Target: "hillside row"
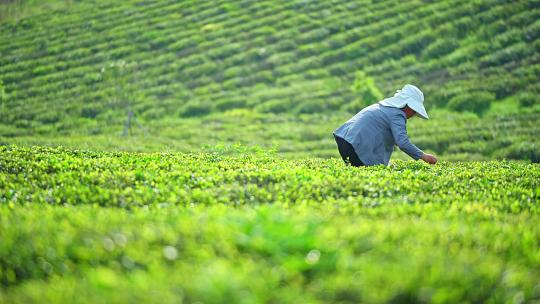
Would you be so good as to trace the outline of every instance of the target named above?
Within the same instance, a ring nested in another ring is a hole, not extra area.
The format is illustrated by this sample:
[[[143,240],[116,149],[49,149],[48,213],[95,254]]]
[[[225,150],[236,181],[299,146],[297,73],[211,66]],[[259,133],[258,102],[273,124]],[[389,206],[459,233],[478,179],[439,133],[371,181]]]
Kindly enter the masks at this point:
[[[127,151],[220,151],[239,144],[248,149],[257,149],[252,146],[259,146],[264,149],[276,149],[282,156],[299,159],[309,157],[339,157],[335,142],[331,134],[334,129],[349,118],[349,114],[343,112],[333,115],[308,115],[304,114],[295,116],[256,113],[248,110],[234,110],[222,115],[214,114],[203,117],[176,119],[155,120],[142,118],[136,120],[129,136],[122,135],[125,116],[119,117],[109,117],[106,122],[85,119],[84,124],[74,121],[43,126],[23,125],[7,126],[2,129],[4,135],[0,137],[0,146],[9,144],[57,146],[114,151],[122,150]],[[466,160],[513,159],[540,162],[540,143],[537,135],[540,131],[540,113],[501,115],[496,111],[482,119],[475,116],[443,112],[430,113],[431,119],[427,121],[415,118],[410,121],[408,127],[410,140],[426,152],[436,153],[442,160]],[[395,159],[411,159],[403,153],[397,151],[391,156]]]
[[[391,1],[213,1],[125,1],[114,3],[98,0],[93,5],[72,3],[64,8],[0,22],[0,140],[4,143],[62,145],[143,151],[170,148],[187,151],[222,142],[279,146],[280,152],[297,155],[312,154],[327,157],[333,144],[328,134],[353,113],[382,96],[389,96],[406,82],[415,83],[424,91],[428,110],[438,121],[428,123],[430,132],[424,132],[426,125],[412,123],[411,133],[420,137],[419,147],[458,159],[513,158],[538,161],[538,146],[535,137],[540,109],[538,98],[540,11],[538,1],[406,1],[397,5]],[[466,128],[470,115],[456,115],[433,111],[442,108],[459,113],[470,112],[482,118],[471,131]],[[129,111],[134,112],[133,137],[120,139]],[[506,120],[517,121],[507,128]]]
[[[131,106],[142,114],[157,106],[165,113],[191,115],[185,105],[210,111],[239,107],[245,107],[274,112],[318,112],[347,107],[358,98],[352,88],[358,69],[373,77],[384,93],[389,94],[405,82],[414,82],[421,86],[432,105],[445,106],[453,97],[482,92],[487,103],[517,95],[527,103],[534,103],[522,95],[537,91],[540,12],[535,1],[450,1],[438,2],[408,1],[395,6],[392,1],[368,2],[311,1],[307,2],[249,1],[212,3],[193,1],[174,2],[158,1],[110,3],[97,1],[94,10],[79,10],[75,7],[55,12],[3,23],[0,32],[0,75],[4,83],[10,115],[2,117],[2,123],[7,124],[23,119],[34,119],[37,114],[52,109],[77,117],[89,112],[97,119],[110,109],[122,110]]]

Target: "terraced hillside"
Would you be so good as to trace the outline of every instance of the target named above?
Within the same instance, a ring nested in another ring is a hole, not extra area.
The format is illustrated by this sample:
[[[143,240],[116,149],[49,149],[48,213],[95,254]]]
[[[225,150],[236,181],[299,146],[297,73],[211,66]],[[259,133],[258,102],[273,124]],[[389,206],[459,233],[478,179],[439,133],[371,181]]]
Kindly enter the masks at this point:
[[[533,135],[540,131],[539,81],[540,15],[539,1],[408,1],[398,4],[394,1],[98,1],[91,5],[74,3],[62,9],[46,11],[19,19],[11,18],[0,22],[0,99],[0,143],[82,146],[104,149],[146,150],[170,149],[185,151],[225,142],[277,146],[279,151],[295,156],[308,154],[326,157],[335,153],[330,132],[363,106],[389,95],[406,83],[416,83],[425,93],[427,107],[435,121],[412,123],[410,127],[413,141],[417,138],[420,147],[446,156],[450,159],[514,158],[538,161],[538,140]],[[134,112],[131,136],[120,136],[130,111]]]

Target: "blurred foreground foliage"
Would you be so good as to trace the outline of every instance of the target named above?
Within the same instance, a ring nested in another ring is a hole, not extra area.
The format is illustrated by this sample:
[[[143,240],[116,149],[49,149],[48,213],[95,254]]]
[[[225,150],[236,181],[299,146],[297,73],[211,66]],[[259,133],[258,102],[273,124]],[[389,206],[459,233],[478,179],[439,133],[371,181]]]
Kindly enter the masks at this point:
[[[35,302],[201,302],[210,303],[296,302],[313,303],[344,302],[352,303],[423,302],[444,303],[467,302],[531,302],[540,298],[540,231],[539,227],[540,169],[539,165],[503,161],[456,163],[443,162],[433,167],[419,162],[396,161],[388,167],[351,168],[336,159],[320,160],[287,160],[261,149],[243,148],[223,148],[209,153],[110,153],[59,148],[27,148],[5,146],[0,150],[0,302],[20,303]]]

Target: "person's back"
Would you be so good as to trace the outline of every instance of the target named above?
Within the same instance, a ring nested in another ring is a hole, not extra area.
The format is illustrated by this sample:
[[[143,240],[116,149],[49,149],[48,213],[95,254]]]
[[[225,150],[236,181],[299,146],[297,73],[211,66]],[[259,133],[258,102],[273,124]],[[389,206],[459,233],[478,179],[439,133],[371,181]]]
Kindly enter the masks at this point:
[[[366,107],[333,132],[342,158],[356,166],[363,165],[374,165],[383,164],[388,165],[395,144],[415,160],[422,158],[427,162],[436,163],[436,158],[423,152],[409,141],[406,129],[406,120],[418,112],[422,112],[419,115],[427,119],[427,114],[423,108],[413,103],[419,100],[423,101],[423,94],[414,86],[406,85],[402,91],[398,91],[393,98],[386,99],[376,104]],[[412,101],[407,99],[414,94],[415,90],[421,93]],[[412,104],[418,111],[414,111],[409,107],[408,103]]]

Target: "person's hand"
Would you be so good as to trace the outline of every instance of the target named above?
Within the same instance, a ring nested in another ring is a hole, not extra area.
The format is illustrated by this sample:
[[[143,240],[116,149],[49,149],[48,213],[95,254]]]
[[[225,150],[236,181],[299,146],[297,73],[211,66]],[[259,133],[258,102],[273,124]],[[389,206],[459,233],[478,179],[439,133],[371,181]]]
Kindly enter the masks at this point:
[[[433,165],[437,163],[437,158],[434,156],[430,154],[423,154],[421,158],[425,162]]]

